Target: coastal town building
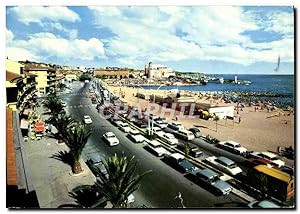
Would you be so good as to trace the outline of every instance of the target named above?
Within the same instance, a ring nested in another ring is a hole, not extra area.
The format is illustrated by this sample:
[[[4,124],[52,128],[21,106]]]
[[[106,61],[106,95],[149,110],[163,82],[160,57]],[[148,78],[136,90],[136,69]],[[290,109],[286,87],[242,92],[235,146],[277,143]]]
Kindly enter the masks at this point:
[[[155,65],[151,63],[153,62],[149,62],[148,64],[148,68],[146,65],[145,68],[145,76],[146,76],[150,79],[156,78],[155,79],[167,78],[171,76],[175,76],[175,71],[170,68],[166,67],[168,66],[159,65]]]
[[[116,67],[108,67],[101,69],[102,68],[96,69],[94,69],[93,73],[95,77],[104,77],[113,79],[116,78],[128,78],[129,76],[129,71],[128,69],[124,69]]]
[[[37,84],[36,87],[39,94],[45,94],[55,89],[56,83],[56,70],[50,67],[37,65],[30,65],[30,64],[25,66],[24,71],[30,73],[28,74],[32,74],[36,75],[36,80]]]
[[[6,88],[6,92],[7,106],[12,109],[20,108],[22,109],[27,100],[31,97],[35,90],[36,82],[36,75],[25,72],[24,69],[25,66],[17,62],[7,59],[6,60],[6,82],[5,84]]]
[[[75,74],[66,74],[64,78],[65,80],[70,82],[73,81],[77,80],[78,78],[79,77]]]

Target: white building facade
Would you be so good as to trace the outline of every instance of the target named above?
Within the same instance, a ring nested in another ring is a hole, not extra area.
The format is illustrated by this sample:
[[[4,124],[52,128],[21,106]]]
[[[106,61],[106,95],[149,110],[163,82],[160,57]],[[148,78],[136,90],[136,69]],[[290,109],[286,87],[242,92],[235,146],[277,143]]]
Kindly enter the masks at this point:
[[[175,72],[172,69],[162,65],[155,65],[151,63],[153,62],[149,62],[148,67],[145,68],[145,72],[148,78],[152,79],[154,78],[156,79],[167,78],[171,76],[175,76]]]

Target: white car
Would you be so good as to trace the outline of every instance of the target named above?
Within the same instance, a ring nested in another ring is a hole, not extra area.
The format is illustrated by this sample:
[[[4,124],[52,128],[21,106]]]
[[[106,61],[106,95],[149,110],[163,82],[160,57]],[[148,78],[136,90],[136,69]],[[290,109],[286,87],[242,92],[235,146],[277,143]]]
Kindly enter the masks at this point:
[[[171,122],[173,123],[169,123],[167,126],[167,127],[176,131],[183,130],[184,130],[184,128],[181,123],[177,122]]]
[[[193,140],[195,139],[195,138],[194,134],[190,131],[186,130],[178,130],[180,131],[176,132],[176,135],[181,138],[185,140],[190,140],[188,141]]]
[[[176,139],[174,135],[170,133],[164,133],[162,137],[162,141],[163,140],[170,144],[171,145],[177,145],[178,143],[178,139]]]
[[[63,101],[61,103],[63,107],[66,107],[67,103]]]
[[[145,141],[146,139],[145,137],[141,135],[141,133],[137,130],[132,130],[134,129],[130,130],[128,135],[126,136],[133,141],[135,143],[141,143]]]
[[[119,126],[120,128],[119,129],[124,132],[127,133],[132,129],[130,128],[128,123],[122,122],[124,123],[120,123]]]
[[[268,160],[272,162],[272,164],[273,164],[280,168],[280,167],[285,166],[285,162],[279,159],[278,158],[276,154],[269,152],[252,152],[248,155],[251,157],[260,158]]]
[[[216,145],[219,147],[230,152],[235,153],[241,155],[245,154],[247,151],[247,149],[243,147],[238,143],[233,141],[223,141],[221,142],[220,142]]]
[[[85,115],[83,119],[84,123],[87,124],[92,124],[92,120],[90,116],[89,115]]]
[[[236,165],[236,163],[229,159],[223,156],[215,157],[216,156],[212,156],[205,159],[206,162],[209,162],[209,164],[232,175],[236,175],[242,172],[242,169]]]
[[[153,133],[157,134],[158,136],[162,136],[165,132],[162,131],[161,128],[157,127],[153,127]],[[147,127],[146,131],[147,129],[147,134],[149,130]],[[151,133],[151,128],[150,131]]]
[[[109,146],[114,146],[119,144],[119,140],[118,139],[113,132],[106,132],[103,136],[105,140],[109,143]]]
[[[159,120],[155,121],[154,120],[154,125],[155,125],[162,129],[166,128],[168,125],[166,122]]]
[[[155,140],[149,141],[151,140],[146,140],[147,144],[145,147],[146,150],[150,151],[150,152],[155,154],[155,155],[160,157],[161,156],[166,155],[164,154],[169,154],[169,152],[160,145],[162,144]]]
[[[114,124],[118,127],[122,126],[120,125],[123,124],[123,121],[122,121],[118,119],[113,119],[112,117],[111,122],[112,120]]]

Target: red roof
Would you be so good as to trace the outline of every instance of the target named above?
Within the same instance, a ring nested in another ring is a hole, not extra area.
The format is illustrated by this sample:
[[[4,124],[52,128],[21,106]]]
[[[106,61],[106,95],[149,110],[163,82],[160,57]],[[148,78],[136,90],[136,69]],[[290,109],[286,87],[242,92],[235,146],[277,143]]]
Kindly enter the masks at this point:
[[[15,80],[24,78],[22,76],[12,72],[8,71],[6,71],[6,81],[14,82],[13,81]]]

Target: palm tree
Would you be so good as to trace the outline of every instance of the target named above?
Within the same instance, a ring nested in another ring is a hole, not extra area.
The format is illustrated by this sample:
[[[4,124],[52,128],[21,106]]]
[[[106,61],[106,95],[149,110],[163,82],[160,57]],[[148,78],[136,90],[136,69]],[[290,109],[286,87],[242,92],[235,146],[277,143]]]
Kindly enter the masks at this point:
[[[72,116],[62,115],[60,115],[56,117],[55,116],[51,116],[46,122],[52,124],[57,130],[58,131],[55,137],[58,141],[59,143],[63,143],[64,135],[65,137],[67,129],[71,129],[76,125],[75,121]]]
[[[80,123],[73,127],[65,130],[65,132],[62,136],[65,143],[69,148],[70,149],[70,153],[73,158],[73,162],[72,171],[75,175],[83,171],[82,170],[80,163],[80,159],[82,151],[88,140],[88,139],[92,133],[91,129],[87,129],[85,124]]]
[[[140,175],[134,175],[137,167],[137,162],[132,160],[135,158],[128,159],[123,153],[120,157],[115,154],[114,156],[106,158],[103,163],[107,172],[102,172],[99,168],[93,167],[95,174],[98,178],[94,186],[94,187],[98,192],[100,196],[105,196],[106,200],[111,202],[113,208],[126,208],[128,205],[128,197],[135,191],[140,187],[140,182],[143,177],[151,171],[144,172],[144,173]]]
[[[184,149],[185,157],[188,158],[189,156],[190,150],[191,152],[191,147],[190,147],[188,142],[185,142],[184,145]]]
[[[57,85],[57,89],[61,90],[61,91],[65,89],[65,88],[69,88],[65,85],[67,84],[62,83],[58,83]]]
[[[48,108],[50,111],[51,109],[51,114],[55,117],[57,117],[59,113],[60,113],[63,108],[63,106],[59,97],[54,93],[49,95],[45,98],[44,105],[44,106]]]

